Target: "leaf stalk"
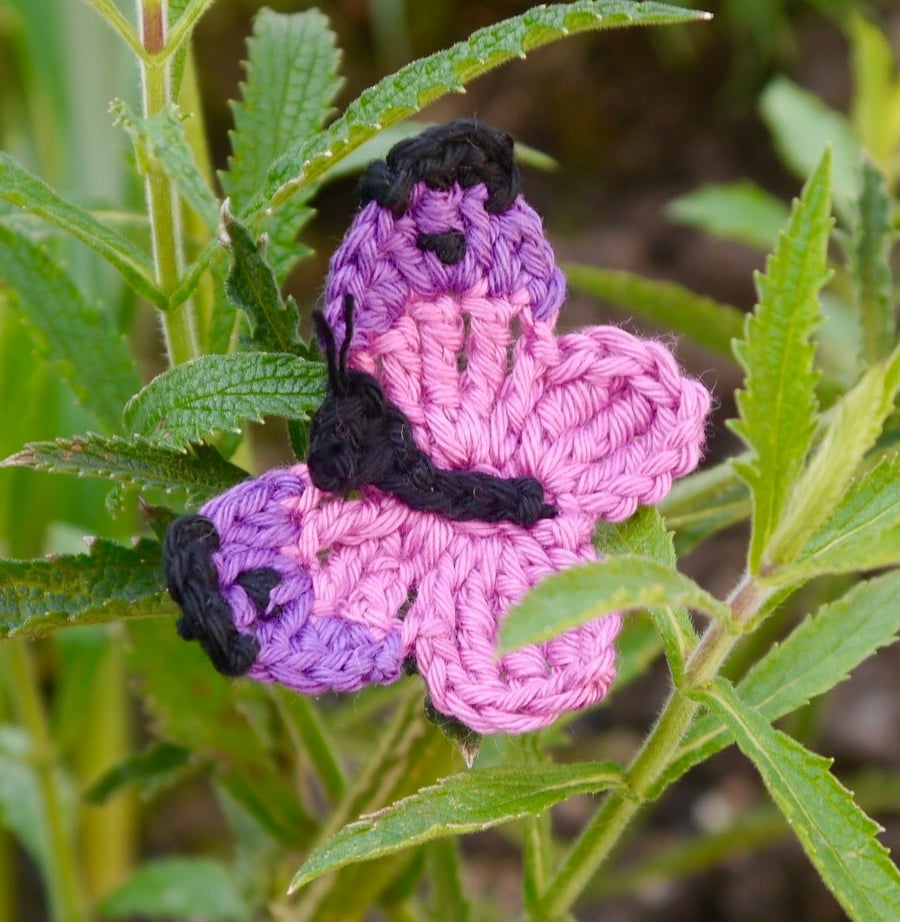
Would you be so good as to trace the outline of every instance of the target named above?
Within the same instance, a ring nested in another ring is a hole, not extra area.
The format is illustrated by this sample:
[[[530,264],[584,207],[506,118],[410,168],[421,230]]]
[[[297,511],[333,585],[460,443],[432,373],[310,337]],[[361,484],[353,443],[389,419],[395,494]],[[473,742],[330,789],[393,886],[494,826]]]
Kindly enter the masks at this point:
[[[721,621],[712,621],[688,658],[681,683],[673,689],[654,727],[624,773],[625,785],[610,792],[563,860],[547,886],[536,907],[527,917],[534,922],[557,922],[566,918],[568,911],[621,839],[632,819],[649,799],[648,792],[670,764],[700,705],[692,693],[702,689],[712,681],[742,635],[732,632]],[[749,625],[771,594],[771,590],[747,575],[735,589],[728,601],[737,624]]]
[[[65,829],[60,791],[56,769],[56,759],[44,706],[41,698],[31,649],[23,641],[5,643],[5,667],[2,671],[20,724],[28,733],[31,743],[31,759],[41,794],[43,835],[46,851],[46,883],[54,922],[86,922],[89,918],[74,855],[74,844]]]

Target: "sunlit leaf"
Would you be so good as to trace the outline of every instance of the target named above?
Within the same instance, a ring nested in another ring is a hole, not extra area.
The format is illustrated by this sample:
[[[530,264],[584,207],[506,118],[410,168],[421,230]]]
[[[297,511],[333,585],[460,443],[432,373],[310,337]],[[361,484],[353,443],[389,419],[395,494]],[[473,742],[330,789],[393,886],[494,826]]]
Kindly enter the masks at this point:
[[[747,373],[745,388],[736,395],[740,417],[731,426],[752,450],[751,459],[735,462],[738,471],[750,487],[753,499],[753,530],[749,558],[751,572],[757,572],[768,540],[776,527],[808,451],[814,430],[817,405],[815,390],[818,376],[813,366],[814,347],[810,339],[819,319],[818,292],[826,277],[825,257],[830,225],[830,156],[827,152],[793,207],[791,219],[767,265],[765,275],[756,275],[760,301],[753,315],[747,319],[745,339],[735,345],[735,353]]]
[[[505,652],[526,644],[544,642],[564,632],[608,613],[663,605],[693,607],[729,623],[731,616],[728,606],[716,599],[683,574],[653,559],[636,555],[624,555],[573,567],[545,579],[512,609],[500,632],[499,652]]]
[[[825,883],[851,918],[859,922],[892,922],[900,916],[900,872],[890,859],[889,853],[876,837],[881,828],[855,805],[852,794],[829,771],[830,761],[806,749],[790,737],[772,727],[766,719],[740,699],[735,690],[722,681],[716,681],[709,692],[698,693],[702,701],[727,724],[744,754],[754,763],[770,795],[783,814]]]
[[[131,918],[137,915],[153,918],[192,918],[200,914],[207,919],[240,922],[249,918],[250,912],[236,889],[229,868],[220,862],[198,858],[170,858],[150,860],[142,864],[130,879],[103,899],[97,908],[103,918]]]

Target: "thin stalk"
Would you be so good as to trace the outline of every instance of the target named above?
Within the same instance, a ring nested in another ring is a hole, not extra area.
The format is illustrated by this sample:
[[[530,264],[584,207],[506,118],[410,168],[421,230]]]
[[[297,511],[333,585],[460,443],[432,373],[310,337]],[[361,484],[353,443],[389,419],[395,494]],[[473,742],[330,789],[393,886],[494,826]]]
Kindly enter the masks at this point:
[[[692,690],[704,687],[715,677],[740,636],[726,630],[720,622],[712,622],[688,659],[680,688],[673,689],[654,727],[625,773],[626,788],[610,793],[571,848],[547,887],[531,917],[542,922],[555,922],[564,916],[620,840],[631,820],[646,802],[648,792],[670,763],[700,706],[689,696]],[[729,601],[737,623],[747,625],[766,602],[773,591],[746,577]]]
[[[157,285],[167,297],[176,290],[184,266],[180,202],[174,185],[157,163],[149,162],[145,179]],[[137,0],[143,46],[150,59],[141,59],[141,78],[143,94],[143,113],[145,117],[152,117],[171,102],[171,77],[168,59],[161,56],[166,37],[168,0]],[[193,319],[193,308],[190,300],[163,313],[162,320],[169,362],[173,367],[199,355]]]
[[[56,762],[45,709],[41,698],[31,650],[24,642],[15,641],[5,644],[6,658],[4,671],[11,698],[21,726],[28,732],[31,743],[31,757],[41,797],[41,816],[46,853],[45,875],[52,915],[55,922],[87,922],[89,917],[77,870],[73,843],[64,826],[61,796],[56,777]]]
[[[113,30],[123,39],[135,55],[142,61],[149,60],[149,56],[131,25],[112,0],[86,0],[86,2],[96,10]]]
[[[191,0],[178,20],[173,26],[159,55],[162,60],[166,60],[174,54],[188,37],[190,33],[203,14],[216,0]]]

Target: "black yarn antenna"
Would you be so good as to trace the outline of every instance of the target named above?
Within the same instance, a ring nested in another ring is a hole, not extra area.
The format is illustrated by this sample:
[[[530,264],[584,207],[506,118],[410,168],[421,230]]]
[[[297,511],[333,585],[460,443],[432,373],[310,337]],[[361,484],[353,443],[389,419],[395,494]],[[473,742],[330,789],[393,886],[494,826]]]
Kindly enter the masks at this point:
[[[428,455],[415,444],[411,422],[397,405],[388,399],[377,380],[369,374],[346,367],[353,330],[354,300],[348,293],[343,306],[345,328],[341,351],[337,350],[333,332],[321,311],[315,312],[312,317],[328,363],[328,387],[326,397],[311,422],[307,464],[312,482],[322,491],[342,493],[371,485],[393,495],[414,509],[437,513],[455,521],[509,521],[527,527],[542,519],[556,517],[556,508],[544,502],[543,486],[533,477],[502,478],[480,472],[450,471],[437,468]]]
[[[374,201],[389,209],[399,218],[406,210],[410,193],[414,185],[420,181],[434,189],[448,189],[456,183],[465,189],[482,182],[487,187],[489,195],[484,207],[490,214],[499,214],[511,206],[521,191],[521,177],[514,159],[514,142],[509,134],[471,119],[463,119],[430,128],[416,136],[397,143],[382,160],[372,162],[364,174],[359,187],[360,204]]]

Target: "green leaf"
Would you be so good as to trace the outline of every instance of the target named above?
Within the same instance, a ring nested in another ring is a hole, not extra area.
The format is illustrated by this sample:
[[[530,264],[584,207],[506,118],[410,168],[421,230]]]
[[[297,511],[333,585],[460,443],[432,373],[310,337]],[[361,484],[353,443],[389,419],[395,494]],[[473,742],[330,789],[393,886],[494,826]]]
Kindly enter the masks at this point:
[[[267,169],[280,154],[316,135],[333,111],[333,102],[343,82],[337,73],[340,55],[328,18],[317,9],[286,15],[263,9],[255,16],[253,35],[248,41],[247,81],[242,86],[242,100],[232,104],[236,129],[231,133],[232,152],[228,172],[220,175],[223,187],[239,212],[264,183]],[[312,251],[295,243],[296,234],[314,213],[305,203],[315,190],[311,188],[280,211],[267,217],[263,225],[270,242],[270,263],[278,278],[284,278],[295,262]]]
[[[195,918],[199,914],[206,919],[244,921],[252,915],[235,888],[230,869],[220,862],[199,858],[168,858],[144,862],[127,882],[100,901],[98,911],[103,918],[130,918],[137,915],[152,918]]]
[[[840,113],[826,106],[820,99],[783,76],[778,76],[769,83],[760,99],[761,114],[773,136],[777,151],[789,168],[800,178],[805,178],[817,168],[826,149],[830,146],[833,153],[833,191],[836,208],[842,216],[849,213],[851,203],[859,194],[859,179],[857,167],[860,154],[860,146],[847,119]]]
[[[751,488],[754,512],[749,561],[751,572],[757,572],[768,541],[778,523],[794,483],[801,470],[814,432],[817,405],[815,388],[818,378],[813,366],[814,347],[810,338],[819,321],[818,291],[826,279],[826,250],[831,223],[829,215],[830,181],[830,156],[828,151],[806,184],[800,199],[794,203],[791,219],[766,267],[766,274],[755,277],[760,299],[754,314],[747,318],[744,340],[735,344],[735,354],[746,371],[745,389],[737,393],[737,404],[741,418],[730,425],[752,451],[751,460],[735,462],[736,469]]]
[[[775,244],[779,232],[789,219],[789,210],[783,202],[748,179],[728,184],[707,184],[675,199],[666,207],[666,214],[670,219],[702,231],[714,237],[734,241],[769,252]]]
[[[568,765],[553,764],[502,766],[454,775],[345,827],[312,853],[293,879],[289,890],[294,891],[327,872],[354,863],[393,853],[444,836],[475,832],[528,816],[538,815],[553,805],[578,794],[596,793],[621,785],[621,771],[614,763],[577,763]]]
[[[251,219],[271,204],[278,205],[298,190],[318,180],[337,162],[380,131],[408,118],[425,106],[449,92],[461,92],[467,83],[491,69],[547,43],[583,31],[617,27],[687,22],[710,18],[708,14],[681,9],[656,2],[632,3],[619,0],[582,1],[573,3],[539,6],[523,14],[477,31],[468,38],[443,51],[410,63],[365,91],[349,106],[343,115],[326,129],[294,145],[276,160],[269,170],[261,191],[244,216]]]
[[[264,8],[254,18],[253,35],[248,41],[247,81],[241,87],[242,100],[232,103],[235,127],[231,134],[232,153],[228,171],[221,175],[222,185],[238,209],[243,208],[264,182],[267,169],[279,154],[314,135],[333,111],[332,106],[342,82],[337,73],[340,56],[328,18],[316,9],[288,15],[280,14]]]
[[[127,239],[85,211],[63,199],[41,180],[30,173],[6,154],[0,151],[0,197],[61,228],[92,248],[115,267],[132,289],[158,307],[166,307],[166,296],[154,285],[151,267],[146,257]]]
[[[852,484],[830,518],[805,546],[794,565],[784,573],[785,579],[808,578],[816,574],[851,572],[900,565],[900,455],[885,459],[872,470]]]
[[[893,300],[894,295],[891,269],[889,261],[893,237],[891,222],[892,205],[883,174],[870,159],[862,157],[862,188],[855,205],[851,231],[847,244],[847,255],[855,302],[862,330],[863,362],[870,365],[885,358],[896,339],[896,321]]]
[[[610,554],[638,554],[655,561],[674,571],[677,561],[671,535],[667,530],[660,512],[654,507],[641,507],[636,514],[623,523],[599,523],[593,542],[600,552]],[[681,678],[686,657],[698,640],[687,609],[666,605],[649,607],[648,611],[655,629],[663,642],[670,667],[677,684]]]
[[[808,540],[829,518],[866,453],[875,445],[885,420],[893,409],[895,398],[900,388],[900,345],[887,364],[873,366],[852,390],[835,405],[830,422],[807,468],[796,482],[780,523],[772,536],[766,556],[774,565],[790,563],[795,559]]]
[[[276,278],[266,259],[265,247],[255,241],[250,231],[232,216],[228,208],[223,208],[223,217],[232,263],[225,285],[227,295],[232,304],[246,313],[250,323],[253,344],[262,351],[306,354],[307,350],[299,335],[299,311],[292,297],[285,302],[282,298]]]
[[[0,637],[26,636],[34,639],[65,625],[98,623],[130,617],[174,613],[174,606],[162,593],[161,551],[158,543],[142,540],[132,549],[104,540],[96,540],[89,554],[69,555],[33,561],[0,560]]]
[[[727,623],[731,622],[731,612],[728,606],[713,597],[687,577],[668,566],[646,557],[635,555],[623,555],[598,562],[576,566],[548,577],[536,587],[511,611],[500,632],[499,652],[503,653],[526,644],[544,642],[564,632],[608,613],[664,605],[694,607]]]
[[[155,379],[130,401],[125,410],[125,422],[129,431],[144,436],[154,443],[176,449],[183,448],[216,431],[238,431],[245,420],[261,421],[265,414],[298,418],[305,417],[321,403],[325,392],[325,373],[323,365],[286,354],[241,352],[229,355],[207,355],[170,369]]]
[[[889,853],[875,837],[881,828],[858,808],[851,793],[829,772],[830,761],[807,750],[789,736],[775,729],[756,711],[744,703],[727,683],[717,680],[710,692],[702,692],[697,696],[727,724],[744,754],[754,763],[770,795],[783,814],[825,883],[851,918],[860,922],[892,922],[900,916],[900,872],[892,862]]]
[[[852,124],[862,145],[886,172],[890,167],[900,133],[900,82],[895,75],[894,53],[889,39],[878,26],[868,20],[858,11],[851,8],[845,21],[851,44],[851,61],[854,89],[851,111]]]
[[[83,795],[87,802],[93,804],[101,804],[128,785],[137,785],[143,796],[147,796],[174,777],[180,777],[184,770],[190,763],[190,753],[186,748],[163,742],[151,746],[148,750],[130,755],[111,768],[89,786]]]
[[[119,429],[123,404],[140,386],[140,379],[124,338],[114,329],[110,320],[100,309],[90,304],[71,279],[43,250],[28,240],[0,225],[0,302],[5,300],[17,308],[41,343],[54,365],[84,405],[104,428]]]
[[[856,585],[839,599],[821,607],[815,614],[807,618],[779,645],[773,646],[766,656],[751,667],[737,688],[741,699],[768,720],[773,721],[804,706],[811,700],[830,690],[879,649],[892,643],[900,629],[900,570]],[[719,718],[709,715],[694,724],[682,743],[676,756],[652,792],[653,798],[693,766],[707,759],[734,741],[732,735]]]
[[[740,478],[730,460],[678,480],[660,506],[667,526],[675,531],[675,548],[678,555],[683,556],[708,537],[729,526],[748,518],[751,510],[751,503],[746,485]]]
[[[185,118],[173,104],[169,104],[150,118],[143,118],[134,114],[123,100],[116,100],[110,108],[115,120],[130,136],[143,174],[149,173],[150,164],[157,164],[174,184],[185,201],[203,221],[209,231],[214,234],[218,227],[219,203],[199,167],[183,128]]]
[[[571,289],[605,301],[622,311],[635,314],[659,327],[684,335],[700,345],[731,358],[731,341],[741,335],[745,314],[738,309],[697,294],[678,284],[648,279],[626,271],[605,269],[575,264],[566,264],[562,267]]]
[[[27,467],[48,472],[74,474],[78,476],[98,477],[146,488],[159,488],[170,492],[176,490],[187,492],[189,504],[196,504],[238,484],[249,476],[246,472],[225,460],[214,447],[203,444],[191,445],[188,450],[180,452],[157,447],[139,437],[128,439],[89,434],[45,442],[29,443],[23,450],[1,462],[0,467]]]

